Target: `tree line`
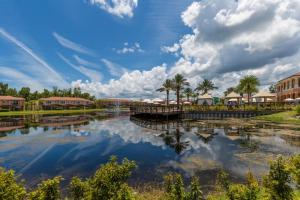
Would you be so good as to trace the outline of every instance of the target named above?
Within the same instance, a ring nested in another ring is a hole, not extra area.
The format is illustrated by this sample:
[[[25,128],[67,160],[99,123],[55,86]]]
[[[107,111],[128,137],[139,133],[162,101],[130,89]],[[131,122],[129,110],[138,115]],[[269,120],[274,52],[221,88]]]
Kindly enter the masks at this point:
[[[22,87],[22,88],[18,90],[15,88],[10,87],[8,84],[0,82],[0,96],[8,96],[21,97],[25,99],[27,101],[37,100],[41,98],[56,97],[77,97],[87,99],[94,101],[96,98],[88,93],[82,92],[80,88],[76,88],[72,89],[72,88],[65,89],[61,89],[57,87],[53,87],[51,90],[45,89],[41,91],[32,91],[30,87]]]
[[[194,102],[200,93],[202,95],[219,88],[215,86],[215,84],[211,80],[205,79],[202,82],[198,83],[195,89],[191,88],[189,83],[185,77],[180,74],[176,74],[173,79],[166,79],[164,83],[163,83],[161,87],[156,90],[160,92],[165,92],[166,94],[167,106],[169,103],[169,96],[171,91],[174,91],[176,95],[177,105],[179,106],[181,98],[186,97],[188,102],[192,96]],[[237,86],[228,88],[224,93],[225,97],[226,96],[233,91],[242,94],[247,94],[248,98],[248,103],[252,94],[258,92],[258,88],[260,85],[260,81],[256,76],[252,75],[248,75],[239,80],[239,84]],[[275,88],[273,84],[269,89],[271,92],[275,92]]]
[[[185,185],[182,176],[177,173],[170,173],[165,176],[163,184],[164,189],[160,189],[160,197],[157,197],[155,193],[150,199],[170,200],[267,200],[295,200],[299,199],[300,177],[300,154],[286,158],[280,157],[270,163],[269,172],[263,178],[261,182],[250,172],[247,173],[247,180],[245,184],[240,184],[230,182],[229,176],[226,172],[222,171],[218,174],[215,184],[215,189],[204,197],[198,177],[192,177],[190,184]],[[99,168],[92,177],[84,179],[77,177],[73,177],[67,189],[66,199],[77,200],[134,200],[145,199],[142,195],[133,188],[129,186],[127,182],[136,166],[136,162],[125,159],[119,164],[116,157],[112,157],[110,161]],[[34,189],[29,190],[25,188],[24,181],[20,181],[13,170],[6,170],[0,167],[0,199],[11,200],[60,200],[62,197],[60,185],[63,178],[59,176],[43,181]]]

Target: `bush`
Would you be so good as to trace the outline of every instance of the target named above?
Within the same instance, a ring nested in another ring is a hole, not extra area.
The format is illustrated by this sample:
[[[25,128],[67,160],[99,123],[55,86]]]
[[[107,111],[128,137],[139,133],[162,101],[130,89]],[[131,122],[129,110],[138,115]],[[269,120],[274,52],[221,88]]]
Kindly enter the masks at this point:
[[[134,196],[132,190],[126,183],[127,180],[130,176],[132,171],[136,166],[135,162],[124,159],[122,163],[118,164],[116,157],[112,157],[110,161],[99,168],[96,172],[94,176],[87,180],[83,181],[76,177],[72,179],[70,186],[70,190],[71,196],[74,200],[80,199],[89,200],[101,200],[105,199],[122,200],[129,200],[134,199]]]
[[[12,170],[7,171],[3,168],[0,168],[0,199],[7,200],[21,200],[25,199],[26,195],[26,191],[25,188],[22,183],[17,183],[17,177],[15,176],[15,172]]]
[[[300,115],[300,105],[297,105],[295,109],[297,115]]]
[[[39,184],[37,189],[29,194],[29,196],[28,200],[57,200],[61,199],[60,188],[59,186],[62,179],[62,177],[55,177],[52,179],[46,180]]]
[[[279,157],[276,161],[273,161],[270,165],[270,169],[269,174],[265,177],[264,178],[264,185],[267,189],[268,192],[271,196],[272,200],[292,200],[293,198],[293,190],[291,186],[292,180],[290,173],[285,164],[286,164],[283,158]]]
[[[288,160],[287,164],[287,168],[290,172],[297,185],[298,189],[300,189],[300,154],[293,156]]]

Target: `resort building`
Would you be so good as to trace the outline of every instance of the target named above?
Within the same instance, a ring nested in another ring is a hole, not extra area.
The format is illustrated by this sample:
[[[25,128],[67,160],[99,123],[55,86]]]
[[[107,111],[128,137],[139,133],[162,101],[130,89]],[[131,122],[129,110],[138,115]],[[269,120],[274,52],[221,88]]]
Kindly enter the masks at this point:
[[[103,99],[97,100],[97,106],[104,107],[129,107],[133,102],[132,100],[123,98],[109,98],[107,99]]]
[[[209,94],[205,93],[205,94],[199,96],[198,99],[198,105],[213,105],[213,97]]]
[[[279,101],[283,101],[286,99],[295,99],[300,97],[300,72],[297,73],[279,81],[276,85],[277,95],[277,100]]]
[[[8,96],[0,96],[0,110],[6,109],[9,110],[20,110],[24,109],[25,101],[25,99],[23,98]]]
[[[48,98],[43,98],[39,100],[40,104],[41,105],[43,109],[61,109],[78,108],[83,108],[90,107],[94,105],[94,102],[91,101],[86,99],[74,97],[50,97]]]

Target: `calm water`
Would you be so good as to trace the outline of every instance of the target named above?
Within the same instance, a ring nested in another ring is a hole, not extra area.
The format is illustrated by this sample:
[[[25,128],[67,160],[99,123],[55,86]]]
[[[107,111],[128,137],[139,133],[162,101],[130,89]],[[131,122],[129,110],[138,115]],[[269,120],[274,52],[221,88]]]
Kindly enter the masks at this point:
[[[136,119],[132,119],[128,116],[94,115],[60,116],[32,116],[25,118],[0,118],[0,166],[15,170],[25,178],[29,186],[34,185],[42,179],[60,175],[66,179],[65,184],[74,175],[85,177],[92,175],[101,164],[107,162],[112,154],[121,159],[125,157],[136,161],[139,167],[134,173],[130,181],[132,184],[161,181],[162,175],[169,171],[181,172],[187,179],[193,175],[199,175],[205,188],[211,186],[218,171],[224,169],[231,174],[232,180],[242,181],[245,174],[250,168],[257,176],[266,173],[268,166],[268,161],[280,154],[288,155],[300,152],[300,138],[292,135],[300,135],[300,131],[296,129],[275,127],[264,124],[250,124],[246,126],[232,125],[223,121],[211,123],[207,122],[184,122],[172,121],[166,122],[144,121]]]

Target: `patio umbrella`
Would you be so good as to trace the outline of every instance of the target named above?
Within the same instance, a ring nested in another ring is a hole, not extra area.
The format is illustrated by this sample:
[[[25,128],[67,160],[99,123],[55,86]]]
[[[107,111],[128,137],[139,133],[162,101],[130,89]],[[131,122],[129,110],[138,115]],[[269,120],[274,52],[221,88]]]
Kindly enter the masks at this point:
[[[170,100],[169,104],[173,105],[178,103],[175,101],[171,101]]]
[[[295,100],[291,98],[288,98],[283,101],[290,102],[294,101]]]

